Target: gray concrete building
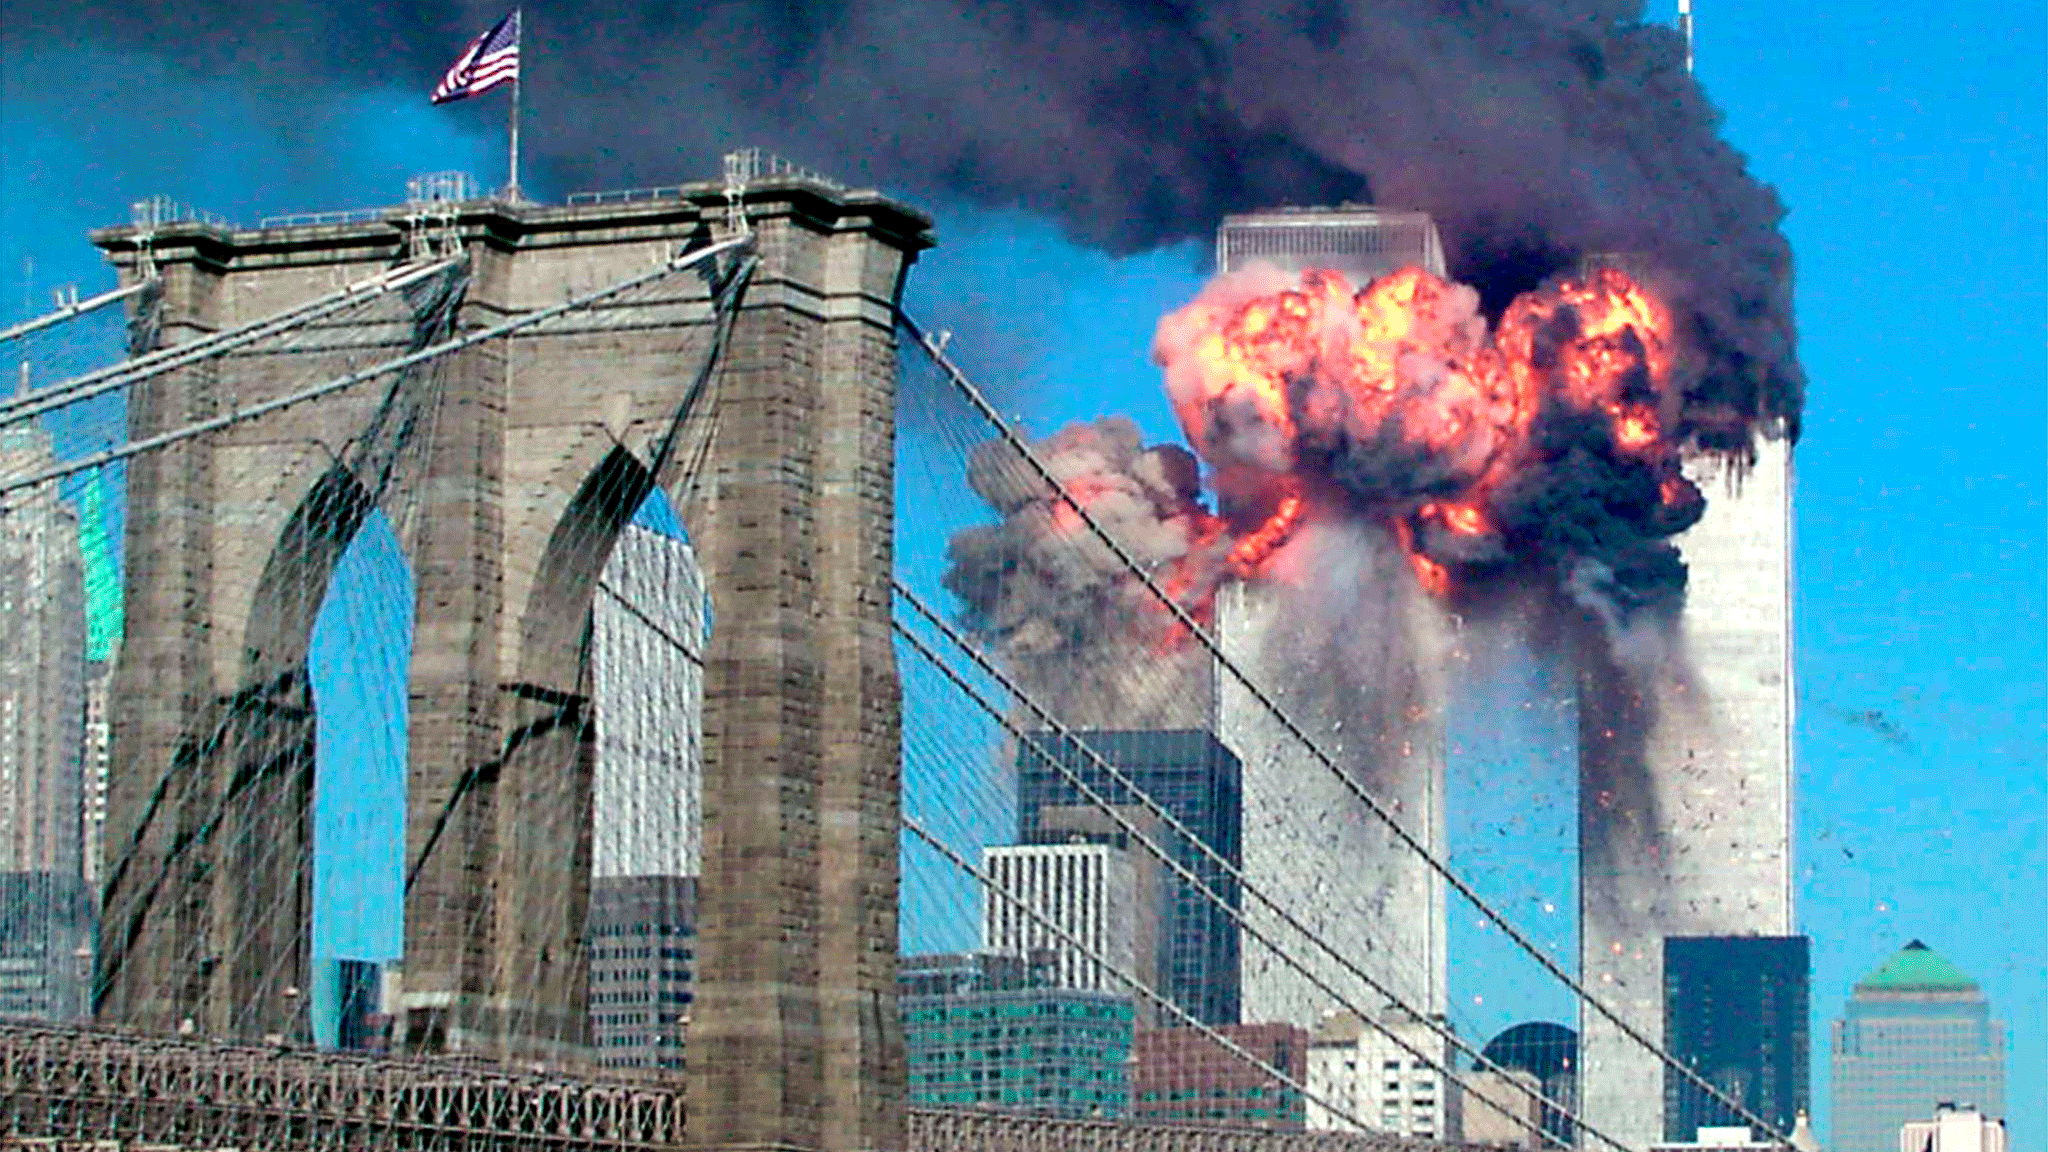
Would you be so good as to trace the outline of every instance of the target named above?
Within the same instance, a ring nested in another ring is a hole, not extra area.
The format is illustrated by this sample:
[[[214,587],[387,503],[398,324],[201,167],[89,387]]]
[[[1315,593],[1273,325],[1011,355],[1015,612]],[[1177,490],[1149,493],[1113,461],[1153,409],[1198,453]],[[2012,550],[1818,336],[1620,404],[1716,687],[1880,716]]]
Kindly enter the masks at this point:
[[[591,1038],[597,1067],[620,1074],[653,1077],[674,1076],[686,1067],[686,1031],[693,1001],[697,914],[695,877],[634,875],[598,877],[593,881],[589,925]]]
[[[1157,886],[1146,892],[1131,850],[1111,844],[1080,842],[985,847],[982,863],[990,888],[981,894],[982,945],[993,953],[1050,958],[1047,974],[1054,987],[1106,992],[1130,997],[1133,979],[1152,986],[1159,970],[1160,920]]]
[[[84,577],[77,512],[49,486],[12,496],[0,513],[0,1016],[78,1021],[88,1013],[95,904],[86,877],[88,775],[86,760],[88,662]],[[0,429],[0,477],[19,476],[45,467],[55,459],[50,435],[31,423]]]
[[[624,281],[744,223],[759,261],[710,377],[700,371],[714,330],[710,298],[733,260],[517,335],[478,343],[414,371],[139,457],[132,464],[127,549],[127,634],[114,686],[107,838],[137,844],[135,876],[171,876],[160,891],[110,877],[102,1018],[134,1027],[226,1036],[304,1035],[284,990],[307,983],[312,739],[306,644],[329,574],[370,508],[383,506],[404,545],[417,596],[409,691],[403,1047],[568,1064],[587,1062],[593,734],[588,632],[594,588],[611,543],[650,491],[662,486],[691,533],[720,622],[704,652],[702,889],[689,1083],[692,1141],[707,1146],[862,1149],[902,1143],[902,1037],[894,1019],[900,702],[888,619],[893,537],[894,304],[931,223],[887,198],[741,160],[735,181],[558,206],[475,198],[408,204],[369,218],[254,229],[155,218],[94,234],[129,283],[147,266],[162,274],[151,328],[169,345],[241,325],[439,247],[466,256],[465,275],[385,301],[281,355],[275,347],[157,376],[131,390],[130,431],[137,439],[183,427],[197,414],[268,401],[361,364]],[[229,798],[212,838],[189,839],[215,795]],[[689,407],[702,385],[717,395],[717,429]]]
[[[0,514],[0,872],[41,872],[68,879],[84,875],[86,619],[84,579],[77,513],[51,485],[10,496]],[[0,428],[0,478],[26,475],[49,465],[55,458],[49,434],[30,423]]]
[[[1633,663],[1615,658],[1608,637],[1589,627],[1579,673],[1580,976],[1590,992],[1653,1042],[1666,1045],[1664,940],[1684,936],[1789,936],[1795,933],[1791,870],[1792,755],[1791,520],[1792,467],[1788,443],[1763,439],[1753,466],[1697,455],[1684,468],[1709,500],[1700,522],[1674,539],[1690,572],[1676,650]],[[1581,1115],[1628,1145],[1647,1145],[1664,1137],[1663,1093],[1642,1087],[1662,1083],[1662,1062],[1591,1008],[1580,1017]]]
[[[1345,1009],[1327,1012],[1312,1034],[1308,1057],[1306,1127],[1311,1130],[1353,1131],[1370,1130],[1431,1139],[1456,1140],[1462,1124],[1457,1086],[1440,1069],[1452,1068],[1453,1051],[1449,1039],[1438,1028],[1391,1010],[1369,1021]]]
[[[1832,1032],[1830,1149],[1841,1152],[1908,1152],[1909,1143],[1900,1138],[1903,1126],[1928,1119],[1936,1104],[1969,1102],[1993,1120],[2002,1117],[2005,1107],[2007,1033],[1977,982],[1916,939],[1857,984]],[[1973,1136],[1981,1127],[1959,1118],[1948,1121],[1959,1140]],[[1930,1137],[1944,1130],[1937,1124]]]

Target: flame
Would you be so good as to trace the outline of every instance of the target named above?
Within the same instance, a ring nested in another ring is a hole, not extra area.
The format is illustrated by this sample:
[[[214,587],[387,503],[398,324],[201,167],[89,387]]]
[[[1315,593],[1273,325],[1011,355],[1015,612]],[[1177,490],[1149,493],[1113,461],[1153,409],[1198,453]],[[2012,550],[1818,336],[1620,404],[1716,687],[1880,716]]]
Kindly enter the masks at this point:
[[[1274,551],[1291,537],[1304,511],[1302,496],[1291,492],[1280,500],[1273,514],[1256,530],[1240,539],[1231,549],[1228,558],[1231,568],[1240,575],[1251,575],[1260,570]]]
[[[1409,266],[1356,290],[1336,271],[1305,271],[1298,286],[1251,297],[1207,296],[1162,321],[1159,347],[1178,415],[1191,444],[1212,465],[1281,488],[1274,514],[1232,544],[1225,564],[1241,576],[1255,575],[1295,531],[1304,514],[1304,493],[1327,487],[1304,483],[1303,470],[1337,444],[1412,445],[1432,480],[1428,495],[1389,492],[1382,505],[1366,509],[1392,526],[1424,589],[1437,596],[1450,592],[1454,575],[1443,559],[1425,554],[1425,523],[1467,539],[1496,534],[1492,494],[1536,456],[1533,430],[1539,414],[1558,405],[1604,423],[1612,450],[1675,476],[1675,455],[1662,414],[1673,407],[1670,378],[1674,352],[1670,315],[1662,303],[1618,269],[1604,268],[1518,298],[1489,334],[1472,290]],[[1665,481],[1659,490],[1668,506],[1685,494]]]

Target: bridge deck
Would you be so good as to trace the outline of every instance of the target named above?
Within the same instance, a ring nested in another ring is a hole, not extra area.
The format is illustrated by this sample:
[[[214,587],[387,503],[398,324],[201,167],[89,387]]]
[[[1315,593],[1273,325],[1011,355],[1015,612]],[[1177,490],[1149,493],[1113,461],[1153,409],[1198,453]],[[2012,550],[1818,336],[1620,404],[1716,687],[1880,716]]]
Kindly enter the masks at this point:
[[[533,1150],[551,1152],[667,1152],[684,1147],[683,1102],[679,1087],[578,1077],[467,1060],[401,1058],[0,1022],[0,1149],[115,1152],[261,1148],[269,1152]],[[909,1149],[935,1152],[1423,1152],[1452,1146],[1392,1136],[1147,1124],[913,1107],[909,1113]]]

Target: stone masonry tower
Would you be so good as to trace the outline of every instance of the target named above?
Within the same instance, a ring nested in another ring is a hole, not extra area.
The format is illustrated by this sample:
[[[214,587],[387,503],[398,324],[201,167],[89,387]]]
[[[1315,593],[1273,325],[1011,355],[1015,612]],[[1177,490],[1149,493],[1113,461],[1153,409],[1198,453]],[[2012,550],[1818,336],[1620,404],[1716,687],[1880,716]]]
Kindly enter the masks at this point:
[[[738,196],[757,260],[711,375],[703,377],[716,293],[739,266],[739,254],[511,336],[481,342],[418,369],[135,459],[130,470],[127,637],[116,677],[99,1018],[137,1028],[233,1037],[307,1034],[314,740],[307,642],[336,562],[374,508],[391,519],[414,577],[417,605],[408,686],[403,1044],[571,1068],[587,1061],[586,946],[594,750],[589,639],[591,595],[613,541],[649,492],[663,487],[691,532],[716,612],[705,667],[702,921],[687,1087],[695,1146],[846,1150],[902,1147],[903,1056],[894,1006],[900,701],[890,634],[896,302],[930,221],[880,196],[784,172],[754,179]],[[163,277],[144,332],[163,346],[248,323],[436,248],[464,259],[386,301],[330,322],[337,339],[303,338],[211,360],[140,384],[129,398],[131,436],[144,437],[597,290],[732,232],[729,190],[709,184],[555,207],[459,197],[336,222],[242,230],[195,222],[103,230],[93,237],[129,279],[152,263]]]

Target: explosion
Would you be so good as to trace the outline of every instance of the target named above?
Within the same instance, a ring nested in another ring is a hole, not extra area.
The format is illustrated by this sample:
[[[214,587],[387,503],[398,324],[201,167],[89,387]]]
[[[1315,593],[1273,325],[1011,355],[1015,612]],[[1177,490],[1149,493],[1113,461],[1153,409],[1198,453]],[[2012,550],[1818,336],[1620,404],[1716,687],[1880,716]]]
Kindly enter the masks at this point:
[[[1672,326],[1667,309],[1622,271],[1604,267],[1517,298],[1490,333],[1475,291],[1410,266],[1356,289],[1335,271],[1310,271],[1283,287],[1270,270],[1223,277],[1193,303],[1162,320],[1155,347],[1177,415],[1194,451],[1213,468],[1222,514],[1204,534],[1229,536],[1226,572],[1174,572],[1168,586],[1195,594],[1188,606],[1205,615],[1205,596],[1224,575],[1251,579],[1309,516],[1345,513],[1379,521],[1394,533],[1425,590],[1446,598],[1531,569],[1552,569],[1559,585],[1586,584],[1588,566],[1603,574],[1620,617],[1642,604],[1674,601],[1684,572],[1664,538],[1696,521],[1704,501],[1678,468]],[[1191,549],[1180,568],[1203,564],[1207,555]]]

